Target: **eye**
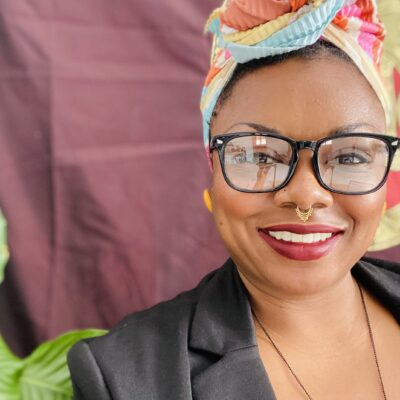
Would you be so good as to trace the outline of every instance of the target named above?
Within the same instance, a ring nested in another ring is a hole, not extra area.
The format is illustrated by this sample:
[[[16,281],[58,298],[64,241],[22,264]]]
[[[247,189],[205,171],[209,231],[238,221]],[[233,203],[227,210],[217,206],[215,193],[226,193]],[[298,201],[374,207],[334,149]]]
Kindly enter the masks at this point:
[[[335,146],[327,144],[319,149],[319,153],[320,161],[325,160],[323,164],[331,167],[338,166],[345,166],[349,167],[367,165],[371,164],[375,160],[376,151],[369,146],[342,146],[340,142],[341,140],[337,139]]]
[[[329,163],[333,163],[341,165],[346,165],[353,166],[351,165],[369,164],[370,162],[370,157],[369,157],[365,154],[353,152],[348,152],[350,153],[345,153],[338,155],[330,160],[328,160]]]
[[[266,153],[258,152],[259,153],[254,153],[254,159],[257,164],[270,164],[275,163],[278,161]]]
[[[275,152],[274,152],[273,156],[272,154],[268,154],[264,152],[255,152],[254,155],[254,160],[256,164],[285,164],[289,161],[285,161],[283,156],[279,154]]]

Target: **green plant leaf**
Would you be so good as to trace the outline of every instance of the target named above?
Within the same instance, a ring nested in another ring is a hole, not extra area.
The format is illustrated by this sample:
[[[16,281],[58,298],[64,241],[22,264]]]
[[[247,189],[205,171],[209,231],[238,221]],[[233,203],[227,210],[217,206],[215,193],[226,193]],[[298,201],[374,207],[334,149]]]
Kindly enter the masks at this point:
[[[68,351],[78,340],[91,337],[99,336],[107,332],[103,330],[93,330],[73,331],[65,334],[51,341],[45,342],[33,351],[31,355],[24,359],[20,359],[13,355],[0,335],[0,400],[70,400],[72,397],[72,388],[69,371],[66,362],[66,355]]]
[[[0,379],[0,400],[19,400],[19,393],[18,382],[19,378],[23,365],[23,361],[13,355],[6,344],[3,338],[0,335],[0,372],[1,370]]]
[[[9,258],[9,254],[7,242],[7,224],[5,219],[0,209],[0,284],[1,284],[4,278],[4,270],[6,265]]]

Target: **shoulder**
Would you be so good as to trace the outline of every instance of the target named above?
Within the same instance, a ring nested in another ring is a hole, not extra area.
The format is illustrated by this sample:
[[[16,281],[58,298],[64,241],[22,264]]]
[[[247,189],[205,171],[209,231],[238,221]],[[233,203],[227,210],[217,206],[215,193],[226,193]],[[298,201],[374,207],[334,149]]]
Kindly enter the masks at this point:
[[[400,263],[397,262],[369,257],[364,257],[353,267],[353,275],[362,277],[369,276],[373,280],[379,282],[381,279],[385,284],[389,282],[394,285],[400,285]]]
[[[169,381],[165,385],[171,386],[172,382],[176,382],[176,390],[183,393],[190,385],[190,377],[188,365],[188,343],[193,316],[200,298],[207,295],[211,292],[215,292],[216,281],[220,282],[230,275],[228,271],[232,269],[233,262],[229,260],[222,267],[208,274],[194,289],[180,294],[171,300],[160,303],[146,310],[129,315],[104,336],[91,339],[86,339],[77,343],[68,354],[68,359],[76,400],[120,398],[134,392],[140,399],[147,399],[149,394],[147,386],[157,386],[157,391],[161,393],[164,379]],[[109,397],[92,396],[94,390],[99,391],[102,396],[107,392],[113,395]],[[76,393],[86,392],[89,394],[79,397]],[[159,371],[164,371],[161,377]]]
[[[396,262],[367,257],[363,257],[354,267],[352,271],[354,277],[368,290],[389,309],[400,324],[400,264]]]

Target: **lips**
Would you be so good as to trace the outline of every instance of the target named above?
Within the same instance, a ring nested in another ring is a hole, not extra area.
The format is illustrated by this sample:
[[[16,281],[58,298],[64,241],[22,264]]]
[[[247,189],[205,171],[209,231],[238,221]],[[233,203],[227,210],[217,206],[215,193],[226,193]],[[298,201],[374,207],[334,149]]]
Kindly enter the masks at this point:
[[[318,259],[328,254],[334,247],[343,234],[343,230],[337,227],[326,225],[308,225],[286,224],[284,225],[277,225],[259,229],[259,234],[264,241],[278,253],[288,258],[301,261],[314,260]]]
[[[337,227],[321,224],[306,225],[290,224],[283,224],[277,225],[267,227],[262,230],[271,231],[289,231],[295,233],[301,234],[314,233],[316,232],[321,233],[336,233],[344,230]]]

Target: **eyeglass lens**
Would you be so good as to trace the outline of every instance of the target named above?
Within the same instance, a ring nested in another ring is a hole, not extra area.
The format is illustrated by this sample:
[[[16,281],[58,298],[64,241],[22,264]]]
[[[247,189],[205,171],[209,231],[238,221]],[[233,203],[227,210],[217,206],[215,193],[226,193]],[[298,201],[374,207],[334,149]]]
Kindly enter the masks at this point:
[[[382,140],[377,138],[357,136],[348,136],[342,137],[338,136],[322,142],[318,149],[317,163],[322,182],[331,189],[345,193],[356,193],[367,192],[374,189],[380,185],[386,174],[389,160],[389,152],[388,145]],[[224,159],[224,168],[226,176],[233,186],[240,190],[253,191],[271,191],[278,187],[287,179],[291,171],[294,160],[293,146],[285,140],[273,137],[258,135],[234,137],[225,144]]]

